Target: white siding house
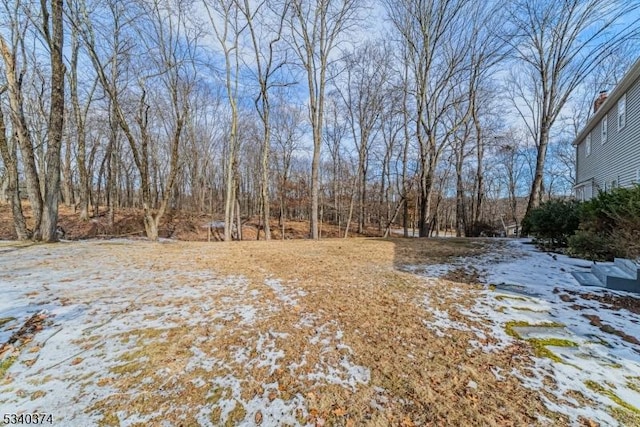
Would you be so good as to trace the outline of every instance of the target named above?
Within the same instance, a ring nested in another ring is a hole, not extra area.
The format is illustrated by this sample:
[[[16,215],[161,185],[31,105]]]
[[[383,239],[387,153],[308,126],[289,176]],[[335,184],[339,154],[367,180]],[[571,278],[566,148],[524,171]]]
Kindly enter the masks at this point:
[[[635,183],[640,183],[640,58],[620,83],[596,110],[574,142],[576,149],[576,184],[574,188],[576,197],[580,200],[587,200],[598,195],[598,191],[606,191],[619,186],[630,186]]]

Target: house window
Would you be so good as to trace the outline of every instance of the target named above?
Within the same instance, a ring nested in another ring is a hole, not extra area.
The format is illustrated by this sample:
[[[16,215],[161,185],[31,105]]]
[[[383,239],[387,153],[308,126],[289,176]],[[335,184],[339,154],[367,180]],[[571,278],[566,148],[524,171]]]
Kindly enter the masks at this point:
[[[636,171],[636,178],[635,183],[640,184],[640,169],[639,167]]]
[[[618,104],[618,114],[617,118],[618,130],[620,130],[624,128],[626,124],[626,94],[624,94],[619,100],[617,106]]]
[[[601,122],[601,143],[604,145],[607,141],[608,126],[607,121],[607,116],[605,115]]]
[[[586,138],[585,145],[585,152],[586,156],[590,156],[591,152],[591,134],[589,133]]]

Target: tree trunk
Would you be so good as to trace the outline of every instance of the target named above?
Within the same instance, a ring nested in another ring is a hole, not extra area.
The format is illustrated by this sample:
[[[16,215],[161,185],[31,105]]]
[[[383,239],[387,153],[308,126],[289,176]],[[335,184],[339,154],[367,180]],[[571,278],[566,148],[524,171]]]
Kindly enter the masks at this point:
[[[10,108],[10,114],[13,131],[17,139],[19,144],[23,167],[23,171],[26,181],[28,195],[34,218],[33,238],[39,239],[40,233],[40,227],[42,216],[42,195],[40,189],[40,182],[37,170],[31,138],[24,113],[21,88],[22,80],[22,75],[18,76],[18,72],[16,68],[15,53],[10,50],[3,37],[0,34],[0,49],[5,65],[5,73],[7,85]]]
[[[317,123],[313,125],[314,148],[312,160],[311,181],[312,181],[311,190],[311,210],[310,214],[311,218],[310,225],[311,231],[310,229],[311,238],[316,240],[319,239],[319,226],[318,221],[319,199],[319,189],[320,185],[319,178],[320,154],[321,146],[321,136],[319,127],[322,125]],[[318,121],[317,117],[315,120]]]
[[[366,181],[367,165],[366,167],[367,159],[367,147],[366,140],[367,136],[361,134],[360,148],[359,153],[359,159],[358,174],[359,178],[358,193],[358,233],[361,234],[364,232],[365,215],[366,189]]]
[[[63,170],[63,196],[65,205],[68,207],[74,204],[73,183],[73,179],[71,169],[71,139],[67,138],[66,142],[65,153],[65,158]]]
[[[463,179],[462,170],[464,158],[463,157],[463,146],[462,146],[459,153],[456,153],[456,237],[463,237],[466,229],[466,213],[464,196]]]
[[[60,190],[60,160],[64,121],[64,85],[65,69],[62,56],[63,42],[63,0],[51,0],[51,14],[52,34],[49,41],[51,64],[51,96],[48,134],[49,138],[47,146],[46,161],[44,204],[41,227],[42,240],[46,242],[54,242],[58,240],[57,231],[59,194]],[[44,20],[45,28],[48,35],[48,18],[45,14]],[[43,13],[47,13],[46,8],[43,2]]]
[[[483,168],[484,154],[484,146],[482,136],[482,131],[479,119],[478,120],[476,108],[472,110],[476,131],[476,159],[477,163],[476,168],[476,179],[477,181],[475,210],[474,214],[473,223],[476,224],[480,222],[482,218],[482,212],[484,197],[484,172]]]
[[[262,209],[265,236],[265,240],[271,240],[270,219],[269,183],[269,175],[270,143],[270,138],[269,113],[268,106],[264,114],[264,135],[262,159],[262,174],[261,191],[263,210]]]
[[[0,107],[0,152],[6,171],[8,183],[7,188],[7,194],[8,200],[11,205],[14,227],[18,240],[26,240],[30,237],[26,227],[26,222],[22,211],[19,188],[17,161],[17,152],[15,142],[10,144],[6,137],[6,128],[2,111]]]
[[[156,219],[149,209],[145,209],[144,218],[144,222],[145,232],[148,239],[153,241],[157,241],[159,236],[158,229],[158,223]]]
[[[72,43],[71,66],[69,82],[70,95],[76,129],[77,161],[79,179],[78,204],[80,212],[79,216],[80,220],[85,221],[89,220],[89,179],[86,161],[86,143],[85,120],[83,116],[78,94],[78,54],[80,46],[75,27],[72,26]]]
[[[543,183],[544,166],[549,138],[549,131],[543,126],[540,135],[540,140],[537,153],[536,166],[529,199],[527,207],[527,214],[533,209],[536,208],[540,205]]]

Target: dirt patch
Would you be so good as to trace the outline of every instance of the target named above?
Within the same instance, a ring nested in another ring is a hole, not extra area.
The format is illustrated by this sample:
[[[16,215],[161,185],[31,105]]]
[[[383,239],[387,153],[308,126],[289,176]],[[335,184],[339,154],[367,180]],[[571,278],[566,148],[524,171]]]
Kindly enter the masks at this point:
[[[570,296],[567,294],[562,294],[558,297],[564,302],[568,302],[566,303],[575,302],[576,300],[577,299]]]
[[[564,290],[567,294],[576,295],[586,300],[594,300],[606,305],[609,309],[616,310],[625,309],[636,314],[640,314],[640,297],[638,297],[627,295],[621,296],[608,293],[600,294],[587,293]]]
[[[625,341],[640,346],[640,341],[636,337],[629,335],[622,331],[614,328],[609,325],[605,324],[601,321],[600,317],[596,315],[591,315],[583,314],[583,316],[589,320],[591,325],[597,327],[604,332],[607,333],[619,336]]]
[[[460,267],[446,273],[442,278],[445,280],[449,280],[453,282],[459,283],[474,284],[479,284],[483,274],[476,269],[472,267]]]

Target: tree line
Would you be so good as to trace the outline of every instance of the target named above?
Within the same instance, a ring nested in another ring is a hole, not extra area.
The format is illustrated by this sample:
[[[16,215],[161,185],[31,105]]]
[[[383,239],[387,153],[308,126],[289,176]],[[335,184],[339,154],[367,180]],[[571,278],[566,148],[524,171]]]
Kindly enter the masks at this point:
[[[1,0],[0,35],[0,151],[2,155],[0,198],[10,204],[17,238],[55,242],[59,203],[74,207],[82,221],[105,211],[111,225],[117,209],[141,208],[147,237],[156,240],[161,219],[171,210],[188,210],[224,218],[224,238],[229,241],[247,218],[257,217],[265,239],[270,239],[273,219],[284,232],[287,220],[309,221],[309,237],[320,238],[322,221],[336,223],[344,234],[373,227],[386,236],[395,227],[402,227],[405,237],[414,229],[424,237],[452,227],[458,235],[475,235],[497,223],[518,223],[524,209],[534,208],[546,197],[571,191],[574,153],[570,143],[588,117],[596,91],[613,87],[638,54],[640,3],[614,0],[511,0],[504,2],[461,0],[189,0]],[[28,198],[33,217],[26,221],[21,198]]]

